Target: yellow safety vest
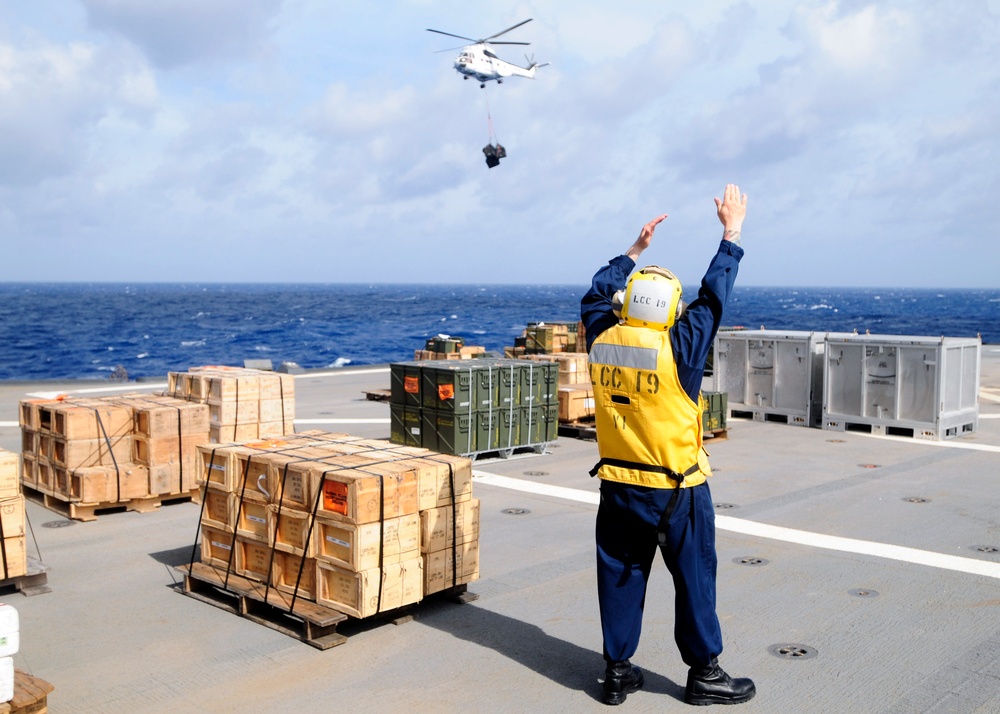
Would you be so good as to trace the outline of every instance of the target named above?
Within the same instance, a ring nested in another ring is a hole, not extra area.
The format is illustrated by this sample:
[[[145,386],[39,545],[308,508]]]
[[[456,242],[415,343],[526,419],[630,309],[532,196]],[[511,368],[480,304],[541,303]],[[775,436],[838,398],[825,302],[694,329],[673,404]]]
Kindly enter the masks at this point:
[[[646,328],[619,324],[607,330],[596,339],[589,353],[589,369],[594,391],[597,441],[601,460],[592,472],[607,480],[656,488],[692,487],[702,483],[712,474],[703,445],[701,405],[691,400],[680,384],[668,331],[656,331]]]

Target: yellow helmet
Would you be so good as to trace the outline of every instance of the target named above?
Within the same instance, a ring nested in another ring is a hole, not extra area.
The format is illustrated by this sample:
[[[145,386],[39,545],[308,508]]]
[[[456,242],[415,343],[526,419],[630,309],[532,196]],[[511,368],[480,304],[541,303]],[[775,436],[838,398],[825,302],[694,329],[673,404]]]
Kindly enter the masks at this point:
[[[647,266],[631,276],[624,291],[620,291],[614,296],[613,305],[616,314],[628,325],[648,328],[656,330],[667,330],[675,323],[682,313],[685,306],[681,299],[682,289],[680,281],[668,270],[655,266]]]

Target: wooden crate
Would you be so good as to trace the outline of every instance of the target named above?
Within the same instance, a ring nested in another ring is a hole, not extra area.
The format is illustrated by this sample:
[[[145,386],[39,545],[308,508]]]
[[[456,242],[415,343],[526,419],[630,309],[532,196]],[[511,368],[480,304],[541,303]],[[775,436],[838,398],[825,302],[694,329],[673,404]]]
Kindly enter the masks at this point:
[[[20,494],[20,481],[18,473],[19,458],[17,454],[6,450],[0,449],[0,500],[8,498],[14,497]]]
[[[21,457],[21,483],[28,487],[33,488],[37,486],[38,475],[37,466],[37,454],[24,453]]]
[[[110,439],[131,434],[133,429],[133,414],[131,408],[99,400],[79,400],[72,402],[54,402],[39,406],[40,430],[49,432],[68,440]]]
[[[66,439],[55,435],[51,440],[51,451],[50,458],[52,462],[68,469],[101,465],[119,465],[132,462],[133,439],[129,434],[106,440],[102,438],[88,439]]]
[[[417,512],[417,478],[415,469],[401,462],[378,462],[356,456],[342,456],[329,459],[322,473],[322,494],[319,498],[319,512],[328,517],[358,524],[368,523]]]
[[[246,399],[241,397],[239,401],[235,401],[235,399],[221,400],[210,398],[208,402],[209,412],[209,424],[217,426],[233,426],[259,423],[259,401],[255,399]]]
[[[480,503],[478,498],[453,505],[420,511],[420,550],[423,554],[451,548],[454,543],[462,544],[478,540],[480,519]]]
[[[269,516],[267,536],[275,549],[281,551],[311,558],[316,555],[316,548],[314,535],[315,525],[311,522],[314,520],[309,512],[295,510],[284,507],[280,509],[276,505],[272,505],[268,507]]]
[[[349,570],[324,562],[319,562],[318,575],[319,593],[317,597],[318,603],[356,617],[363,618],[419,602],[423,596],[423,564],[420,557],[395,563],[385,564],[381,569],[377,568],[359,572]]]
[[[201,544],[201,562],[217,568],[226,569],[231,568],[235,539],[235,535],[213,527],[202,525],[201,530],[202,535]]]
[[[479,541],[477,540],[451,548],[424,554],[424,594],[428,595],[479,579]]]
[[[316,600],[317,562],[315,558],[308,558],[304,560],[298,555],[277,550],[273,550],[273,562],[271,574],[271,584],[281,592],[309,600]]]
[[[418,510],[434,508],[456,502],[468,500],[472,493],[472,463],[470,458],[443,454],[435,454],[431,456],[413,459],[417,474]],[[452,489],[453,481],[455,494],[453,498]]]
[[[246,491],[240,498],[240,494],[234,494],[237,503],[236,524],[236,534],[240,537],[265,543],[269,542],[270,515],[267,503],[263,496]]]
[[[230,449],[211,445],[198,445],[196,448],[200,459],[199,476],[200,483],[207,482],[232,493],[235,489],[235,480],[232,468],[232,455]]]
[[[215,529],[228,533],[234,532],[236,521],[237,496],[227,491],[221,490],[211,485],[204,490],[204,501],[201,514],[201,523]]]
[[[26,540],[24,534],[10,537],[4,537],[0,543],[0,580],[5,580],[26,575],[28,571]]]
[[[272,557],[272,550],[267,543],[261,542],[255,539],[250,539],[237,535],[235,542],[236,546],[235,561],[235,570],[240,575],[261,582],[267,582],[271,567]]]
[[[252,423],[232,425],[221,425],[210,422],[209,433],[209,442],[213,444],[229,444],[246,442],[256,440],[259,436],[259,431],[257,421]]]
[[[383,522],[358,525],[325,518],[317,518],[314,526],[316,555],[318,560],[352,571],[363,571],[378,567],[380,563],[393,563],[411,559],[420,554],[420,518],[418,514],[410,514],[402,517],[388,519]]]
[[[592,385],[578,385],[576,386],[562,386],[558,388],[559,422],[575,422],[595,416],[595,403]]]
[[[134,405],[135,432],[150,438],[167,437],[175,437],[191,434],[207,434],[209,426],[209,411],[207,405],[169,397],[150,397],[148,402]]]
[[[57,490],[53,485],[52,492],[65,494],[68,500],[75,503],[98,504],[111,504],[145,497],[149,495],[148,471],[146,467],[131,463],[127,463],[119,466],[99,466],[78,468],[68,471],[68,490]]]

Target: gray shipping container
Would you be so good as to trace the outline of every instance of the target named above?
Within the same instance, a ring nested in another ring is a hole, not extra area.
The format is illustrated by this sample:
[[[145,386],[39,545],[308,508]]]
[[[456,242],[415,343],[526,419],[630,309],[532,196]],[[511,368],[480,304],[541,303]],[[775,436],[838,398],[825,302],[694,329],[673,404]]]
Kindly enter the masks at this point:
[[[824,367],[823,428],[833,430],[858,429],[877,434],[906,436],[934,440],[940,440],[976,431],[978,424],[978,396],[980,373],[980,338],[973,338],[872,335],[850,335],[828,339]]]
[[[751,417],[759,421],[777,421],[799,426],[820,427],[822,416],[823,353],[828,335],[844,333],[766,330],[720,331],[715,340],[713,369],[714,391],[728,393],[729,416]]]

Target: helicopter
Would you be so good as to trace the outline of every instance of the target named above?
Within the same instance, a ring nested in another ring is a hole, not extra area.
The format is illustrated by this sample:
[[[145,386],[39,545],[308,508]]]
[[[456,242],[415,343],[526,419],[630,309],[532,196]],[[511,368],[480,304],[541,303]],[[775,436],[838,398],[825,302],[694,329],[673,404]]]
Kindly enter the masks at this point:
[[[485,88],[487,81],[495,80],[499,85],[505,77],[516,76],[534,78],[536,69],[547,64],[539,64],[528,58],[528,67],[522,67],[500,59],[488,46],[493,45],[530,45],[526,42],[496,41],[493,40],[531,21],[530,18],[484,39],[475,39],[428,28],[428,31],[469,41],[474,43],[463,47],[454,62],[454,68],[467,80],[472,77],[480,81],[480,87]]]

